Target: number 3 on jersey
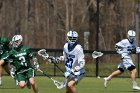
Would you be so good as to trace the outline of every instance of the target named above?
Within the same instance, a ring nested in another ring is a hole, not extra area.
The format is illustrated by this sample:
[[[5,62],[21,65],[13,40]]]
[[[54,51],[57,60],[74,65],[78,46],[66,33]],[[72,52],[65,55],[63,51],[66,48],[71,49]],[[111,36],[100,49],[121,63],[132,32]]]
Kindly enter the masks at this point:
[[[67,59],[65,65],[66,66],[71,69],[72,68],[73,60],[71,57],[67,57]]]
[[[26,66],[27,66],[27,63],[24,61],[26,61],[24,56],[20,56],[22,57],[19,57],[20,62],[21,60],[21,65]]]

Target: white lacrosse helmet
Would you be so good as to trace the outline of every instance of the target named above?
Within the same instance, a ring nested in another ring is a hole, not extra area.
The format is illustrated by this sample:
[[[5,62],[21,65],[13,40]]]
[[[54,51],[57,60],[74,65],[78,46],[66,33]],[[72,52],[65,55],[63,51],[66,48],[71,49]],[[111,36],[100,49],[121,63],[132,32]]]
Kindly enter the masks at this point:
[[[69,31],[67,34],[67,40],[70,45],[72,45],[76,43],[78,38],[78,33],[75,31]]]
[[[17,48],[22,44],[23,38],[21,35],[14,35],[12,39],[12,46],[16,48]]]
[[[135,40],[136,36],[136,35],[135,31],[131,30],[129,30],[127,34],[127,36],[130,42],[133,42]]]

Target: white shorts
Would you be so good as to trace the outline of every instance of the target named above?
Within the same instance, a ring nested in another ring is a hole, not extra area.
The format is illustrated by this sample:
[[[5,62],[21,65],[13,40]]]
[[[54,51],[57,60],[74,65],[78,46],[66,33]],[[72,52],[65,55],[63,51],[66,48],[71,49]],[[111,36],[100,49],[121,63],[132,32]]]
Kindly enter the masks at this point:
[[[131,58],[124,58],[120,61],[122,62],[118,65],[118,68],[122,68],[125,69],[123,68],[127,69],[132,66],[135,66]]]

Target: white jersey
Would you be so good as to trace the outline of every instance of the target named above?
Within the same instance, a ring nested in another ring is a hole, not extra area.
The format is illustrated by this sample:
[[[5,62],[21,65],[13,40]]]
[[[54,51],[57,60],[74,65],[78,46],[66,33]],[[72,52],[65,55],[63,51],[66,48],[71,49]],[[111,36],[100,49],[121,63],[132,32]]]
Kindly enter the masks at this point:
[[[85,61],[84,56],[83,49],[81,45],[77,44],[74,49],[70,51],[68,48],[68,44],[67,42],[64,46],[63,54],[65,59],[65,64],[66,70],[70,70],[76,68],[74,67],[79,66],[79,62],[81,61]],[[80,71],[82,73],[86,72],[85,71],[83,67]]]
[[[120,41],[121,42],[116,43],[116,47],[117,46],[121,47],[117,49],[117,53],[121,54],[121,58],[130,58],[131,60],[131,57],[132,51],[129,50],[137,48],[136,47],[136,46],[135,42],[131,43],[130,43],[128,39],[124,39]]]

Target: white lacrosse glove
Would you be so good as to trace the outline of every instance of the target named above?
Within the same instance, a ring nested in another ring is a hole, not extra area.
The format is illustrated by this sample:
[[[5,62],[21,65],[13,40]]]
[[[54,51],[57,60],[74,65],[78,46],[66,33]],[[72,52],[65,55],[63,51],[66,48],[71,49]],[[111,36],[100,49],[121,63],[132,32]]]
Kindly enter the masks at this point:
[[[15,78],[15,73],[16,69],[14,67],[10,69],[10,74],[12,78]]]
[[[51,56],[49,57],[48,58],[48,62],[53,63],[59,64],[58,63],[60,62],[60,58],[58,57],[54,58],[56,57]]]
[[[136,53],[140,53],[140,47],[137,47],[136,49]]]
[[[67,70],[64,74],[65,77],[68,78],[72,72],[71,70]]]
[[[38,65],[40,64],[36,63],[34,65],[35,70],[38,70],[40,66]]]
[[[74,76],[79,76],[80,75],[80,71],[76,71],[78,72],[74,72]]]
[[[49,63],[55,63],[55,57],[51,56],[49,56],[47,60],[48,60]]]
[[[76,71],[78,71],[82,68],[80,66],[76,66],[74,69]]]
[[[64,75],[67,79],[70,75],[76,76],[80,75],[80,71],[76,71],[76,73],[73,69],[71,70],[67,70],[64,74]]]
[[[64,56],[60,56],[59,59],[60,61],[64,61],[65,57],[64,59]]]

